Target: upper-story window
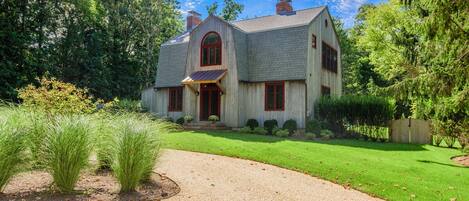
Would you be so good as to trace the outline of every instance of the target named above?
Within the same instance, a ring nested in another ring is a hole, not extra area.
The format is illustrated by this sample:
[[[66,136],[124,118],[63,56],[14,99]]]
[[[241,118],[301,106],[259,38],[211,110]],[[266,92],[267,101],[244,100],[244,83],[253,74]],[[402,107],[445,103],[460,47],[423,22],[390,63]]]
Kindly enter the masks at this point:
[[[202,41],[201,48],[201,66],[221,65],[221,58],[222,60],[221,53],[222,49],[221,51],[222,42],[220,37],[218,33],[214,32],[210,32],[205,35],[205,36]]]
[[[324,42],[322,42],[322,68],[325,69],[329,70],[329,71],[337,73],[338,63],[338,58],[337,51],[333,48]]]

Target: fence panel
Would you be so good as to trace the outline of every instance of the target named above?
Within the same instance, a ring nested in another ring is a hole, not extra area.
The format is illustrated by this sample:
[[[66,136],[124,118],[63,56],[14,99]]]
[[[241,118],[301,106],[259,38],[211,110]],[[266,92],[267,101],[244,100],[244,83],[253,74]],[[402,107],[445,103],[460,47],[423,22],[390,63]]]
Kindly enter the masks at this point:
[[[390,132],[391,140],[392,142],[401,143],[426,144],[431,144],[431,132],[430,121],[415,119],[401,119],[399,120],[391,120]]]

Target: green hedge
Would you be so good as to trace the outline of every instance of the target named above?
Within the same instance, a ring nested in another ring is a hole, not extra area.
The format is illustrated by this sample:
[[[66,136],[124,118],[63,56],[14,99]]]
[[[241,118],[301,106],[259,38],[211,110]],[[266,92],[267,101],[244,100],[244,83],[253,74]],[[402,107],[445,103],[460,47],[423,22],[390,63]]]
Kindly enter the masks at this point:
[[[368,125],[383,126],[387,125],[387,122],[392,119],[395,111],[395,102],[386,98],[371,96],[344,96],[340,97],[322,97],[315,105],[317,119],[324,120],[329,123],[337,125],[343,125],[344,123],[353,124]]]

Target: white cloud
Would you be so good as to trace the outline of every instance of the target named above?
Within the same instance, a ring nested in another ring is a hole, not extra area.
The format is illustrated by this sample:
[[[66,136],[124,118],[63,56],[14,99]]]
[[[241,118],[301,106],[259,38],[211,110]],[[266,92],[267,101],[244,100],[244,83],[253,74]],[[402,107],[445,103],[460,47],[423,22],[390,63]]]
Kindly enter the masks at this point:
[[[342,19],[345,27],[349,27],[353,26],[354,20],[354,18],[358,12],[358,10],[363,4],[367,3],[367,0],[328,0],[327,3],[334,12],[336,16]]]
[[[203,2],[203,0],[187,0],[181,5],[181,9],[179,10],[184,16],[187,15],[188,11],[193,10]]]

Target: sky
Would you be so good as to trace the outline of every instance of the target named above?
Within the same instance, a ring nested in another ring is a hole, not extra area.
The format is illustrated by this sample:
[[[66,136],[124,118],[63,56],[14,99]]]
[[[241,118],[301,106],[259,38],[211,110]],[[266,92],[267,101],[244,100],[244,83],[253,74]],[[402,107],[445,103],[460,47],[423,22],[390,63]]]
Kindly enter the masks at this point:
[[[345,27],[349,28],[353,26],[354,18],[357,13],[360,6],[367,3],[378,4],[388,0],[292,0],[294,10],[297,10],[327,5],[332,15],[343,20]],[[244,5],[245,9],[241,14],[238,19],[244,19],[275,14],[275,7],[277,0],[235,0]],[[204,19],[207,15],[206,6],[211,4],[216,1],[218,2],[220,10],[223,6],[223,0],[180,0],[181,5],[180,9],[184,16],[184,18],[189,10],[194,10],[201,14]]]

